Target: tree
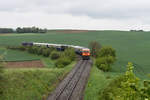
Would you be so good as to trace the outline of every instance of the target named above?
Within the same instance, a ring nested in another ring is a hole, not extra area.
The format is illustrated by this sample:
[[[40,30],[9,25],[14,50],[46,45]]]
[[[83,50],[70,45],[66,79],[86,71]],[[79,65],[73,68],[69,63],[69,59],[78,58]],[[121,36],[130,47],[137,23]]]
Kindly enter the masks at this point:
[[[89,43],[89,47],[91,50],[91,54],[93,57],[97,57],[98,53],[99,52],[101,48],[101,44],[96,41],[93,41]]]
[[[11,28],[0,28],[0,33],[13,33],[15,31]]]
[[[37,27],[33,26],[35,27],[22,27],[24,28],[18,27],[16,30],[16,32],[19,33],[46,33],[48,31],[45,29],[41,29]]]
[[[124,83],[123,81],[121,85],[123,90],[126,91],[123,96],[125,96],[123,97],[127,100],[136,100],[136,99],[139,95],[139,78],[135,76],[134,72],[133,74],[133,69],[134,67],[132,63],[130,61],[127,66],[127,71],[125,73],[125,79]]]
[[[17,33],[23,33],[23,32],[22,28],[18,27],[16,30]]]
[[[116,58],[116,53],[115,49],[112,49],[114,48],[107,46],[109,47],[102,47],[99,53],[98,52],[98,57],[112,56],[112,57]]]

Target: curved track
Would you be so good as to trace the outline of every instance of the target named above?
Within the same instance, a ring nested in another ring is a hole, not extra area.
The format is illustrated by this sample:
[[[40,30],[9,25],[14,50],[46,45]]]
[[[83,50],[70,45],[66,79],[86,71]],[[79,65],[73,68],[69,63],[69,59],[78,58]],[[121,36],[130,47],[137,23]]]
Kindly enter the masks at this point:
[[[49,100],[82,100],[83,98],[83,92],[85,88],[87,81],[87,80],[89,76],[90,70],[92,65],[92,61],[90,60],[79,60],[78,62],[73,69],[67,76],[58,86],[54,92],[46,99]]]

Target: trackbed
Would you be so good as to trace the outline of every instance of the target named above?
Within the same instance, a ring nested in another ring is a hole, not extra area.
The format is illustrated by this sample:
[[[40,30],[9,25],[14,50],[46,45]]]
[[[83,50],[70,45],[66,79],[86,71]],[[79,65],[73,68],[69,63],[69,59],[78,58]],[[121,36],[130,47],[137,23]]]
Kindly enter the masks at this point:
[[[57,87],[48,97],[47,100],[83,100],[84,90],[88,79],[92,64],[92,60],[79,60],[75,66],[72,70],[66,77]]]

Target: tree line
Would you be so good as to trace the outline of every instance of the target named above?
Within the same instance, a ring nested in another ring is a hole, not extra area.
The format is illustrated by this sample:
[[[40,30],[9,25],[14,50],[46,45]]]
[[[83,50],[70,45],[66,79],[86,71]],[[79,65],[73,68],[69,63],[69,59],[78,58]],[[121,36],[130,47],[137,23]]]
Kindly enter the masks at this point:
[[[8,28],[0,28],[0,33],[46,33],[47,31],[47,29],[44,29],[36,27],[24,27],[20,28],[22,27],[17,27],[16,29]]]
[[[0,33],[13,33],[15,31],[11,28],[0,28]]]

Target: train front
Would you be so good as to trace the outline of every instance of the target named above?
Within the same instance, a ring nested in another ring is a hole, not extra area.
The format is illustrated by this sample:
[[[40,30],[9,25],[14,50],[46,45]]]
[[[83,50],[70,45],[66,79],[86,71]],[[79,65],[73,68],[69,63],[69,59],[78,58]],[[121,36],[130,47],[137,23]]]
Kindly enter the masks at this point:
[[[90,58],[90,49],[82,49],[82,59],[85,60],[89,60]]]

